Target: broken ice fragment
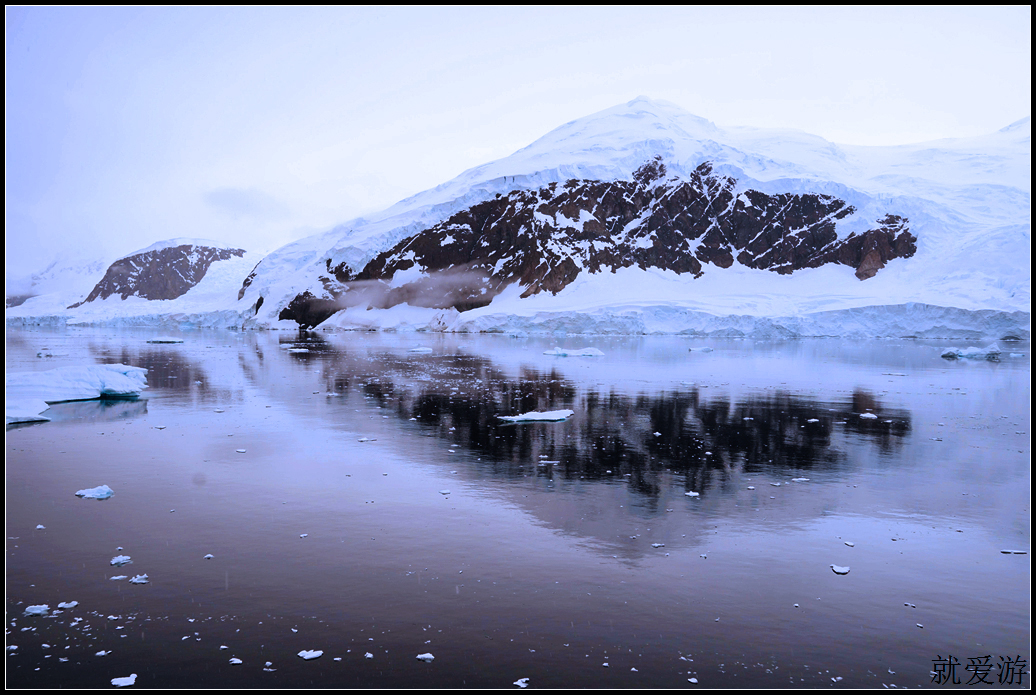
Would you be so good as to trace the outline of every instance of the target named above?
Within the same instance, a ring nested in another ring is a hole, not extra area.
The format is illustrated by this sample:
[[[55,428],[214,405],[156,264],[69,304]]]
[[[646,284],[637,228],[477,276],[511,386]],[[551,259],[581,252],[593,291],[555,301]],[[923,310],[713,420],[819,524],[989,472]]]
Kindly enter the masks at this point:
[[[434,656],[430,653],[424,653],[422,654],[418,654],[416,658],[425,662],[429,663],[434,660]]]
[[[114,576],[110,577],[110,580],[115,580],[115,581],[127,579],[129,575],[116,575],[118,576]]]
[[[863,413],[859,416],[863,419],[877,419],[878,416],[872,413]]]
[[[582,348],[577,350],[568,350],[556,347],[554,349],[543,353],[544,355],[559,356],[603,356],[604,354],[601,350],[591,347]]]
[[[811,479],[807,478],[793,478],[792,481],[795,482],[807,482]]]
[[[849,541],[845,541],[845,545],[849,547],[854,547],[855,544],[854,543]]]
[[[110,651],[101,650],[96,653],[95,656],[103,657],[111,653]]]
[[[234,664],[234,665],[243,663],[241,659],[237,658],[231,658],[229,661],[230,664]]]
[[[841,575],[845,575],[850,572],[850,568],[847,566],[843,567],[832,564],[830,566],[833,571],[837,574]]]
[[[521,678],[512,684],[524,689],[524,688],[528,687],[529,682],[530,678]]]
[[[70,602],[62,602],[58,604],[58,608],[63,609],[69,609],[73,608],[78,605],[78,601],[72,601]]]
[[[662,543],[654,543],[650,545],[654,548],[664,547],[664,544]]]
[[[40,604],[38,605],[31,605],[26,607],[24,611],[24,616],[43,616],[47,615],[49,608],[49,604]]]
[[[807,423],[816,423],[820,422],[820,420],[815,418],[812,418],[807,420]]]
[[[213,559],[214,557],[215,556],[211,554],[207,554],[202,558],[205,559]]]
[[[246,449],[237,449],[236,452],[239,453],[246,453]]]
[[[373,659],[373,654],[369,652],[366,652],[365,654],[365,658],[368,659]]]
[[[38,530],[44,530],[45,528],[45,526],[41,524],[40,524],[36,526],[37,531]]]
[[[298,652],[298,656],[305,660],[310,660],[318,658],[323,654],[323,650],[303,650]]]
[[[149,580],[147,574],[140,574],[142,575],[137,575],[130,579],[128,583],[135,584],[145,584],[149,583]]]
[[[1023,550],[1011,549],[1002,549],[1000,552],[1003,554],[1016,554],[1023,555],[1027,554],[1027,551]]]
[[[451,491],[447,489],[443,489],[445,490],[440,490],[439,493],[443,495],[447,495],[451,494]]]
[[[514,423],[523,422],[548,421],[551,422],[564,420],[575,413],[571,410],[559,410],[540,412],[535,411],[529,412],[515,416],[497,416],[499,419]]]
[[[111,559],[110,565],[115,566],[122,566],[128,564],[133,564],[130,556],[123,555],[119,555]]]
[[[110,498],[113,494],[113,490],[105,484],[94,488],[80,490],[75,493],[75,496],[87,499],[96,499],[101,500]]]
[[[111,679],[111,684],[116,687],[128,687],[134,685],[137,674],[134,673],[127,677],[119,677]]]
[[[696,497],[700,496],[700,493],[692,491],[689,491],[684,494],[687,496],[692,497]]]
[[[432,352],[432,348],[426,347],[415,347],[408,350],[409,353],[422,354],[427,354]]]

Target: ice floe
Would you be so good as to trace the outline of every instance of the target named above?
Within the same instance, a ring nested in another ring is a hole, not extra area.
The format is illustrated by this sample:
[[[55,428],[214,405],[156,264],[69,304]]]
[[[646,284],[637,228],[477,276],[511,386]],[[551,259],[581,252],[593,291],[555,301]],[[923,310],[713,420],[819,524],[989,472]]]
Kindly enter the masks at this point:
[[[423,654],[418,654],[416,658],[425,662],[429,663],[434,660],[434,656],[430,653],[421,653]]]
[[[149,583],[148,575],[146,574],[136,575],[129,580],[129,583],[134,584],[145,584]]]
[[[126,555],[119,555],[112,558],[110,562],[111,566],[123,566],[127,564],[132,564],[131,557]]]
[[[116,687],[129,687],[134,685],[137,677],[137,674],[134,673],[129,676],[125,677],[118,677],[111,679],[111,684]]]
[[[128,575],[117,575],[109,578],[109,580],[116,581],[118,581],[123,580],[128,578]]]
[[[946,359],[987,359],[994,360],[999,359],[1002,353],[998,345],[994,343],[984,348],[974,347],[964,348],[952,347],[944,349],[940,356]]]
[[[63,609],[70,609],[75,607],[78,605],[78,601],[71,601],[69,602],[61,602],[58,604],[58,608]]]
[[[37,605],[31,605],[26,607],[24,611],[24,616],[46,616],[49,610],[49,604],[41,604]]]
[[[524,688],[528,687],[530,678],[521,678],[516,681],[512,684],[524,689]]]
[[[837,574],[841,575],[845,575],[850,572],[850,568],[847,566],[840,566],[832,564],[830,566],[833,571]]]
[[[574,415],[574,411],[570,410],[551,411],[539,412],[535,411],[529,412],[515,416],[498,416],[499,419],[511,422],[527,422],[546,421],[551,422],[564,420]]]
[[[879,417],[875,414],[871,413],[863,413],[859,415],[861,419],[876,419]]]
[[[298,654],[298,656],[305,660],[310,660],[318,658],[323,655],[323,650],[301,650]]]
[[[543,355],[560,356],[582,356],[586,357],[603,356],[604,352],[596,348],[589,347],[571,350],[564,349],[556,346],[553,350],[545,351]]]
[[[685,493],[686,496],[693,497],[699,497],[700,493],[692,491],[689,491]]]
[[[110,487],[106,485],[102,485],[97,487],[88,489],[83,489],[76,492],[74,496],[87,499],[96,499],[101,500],[110,498],[114,493]]]
[[[40,420],[39,414],[46,410],[41,404],[104,398],[136,398],[147,385],[147,369],[118,364],[102,364],[100,365],[71,366],[38,372],[19,372],[6,375],[6,394],[5,409],[8,423]]]

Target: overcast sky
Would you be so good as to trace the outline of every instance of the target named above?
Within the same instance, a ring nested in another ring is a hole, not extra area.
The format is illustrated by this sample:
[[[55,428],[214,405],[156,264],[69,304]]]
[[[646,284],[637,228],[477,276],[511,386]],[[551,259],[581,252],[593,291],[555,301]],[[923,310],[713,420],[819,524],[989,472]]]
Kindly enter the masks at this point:
[[[6,8],[6,237],[8,274],[25,273],[60,253],[123,254],[171,237],[206,237],[262,251],[379,209],[487,161],[506,156],[562,124],[643,95],[672,102],[721,126],[793,127],[845,144],[895,144],[990,133],[1030,114],[1031,8],[869,8],[859,9],[703,8],[482,8]]]

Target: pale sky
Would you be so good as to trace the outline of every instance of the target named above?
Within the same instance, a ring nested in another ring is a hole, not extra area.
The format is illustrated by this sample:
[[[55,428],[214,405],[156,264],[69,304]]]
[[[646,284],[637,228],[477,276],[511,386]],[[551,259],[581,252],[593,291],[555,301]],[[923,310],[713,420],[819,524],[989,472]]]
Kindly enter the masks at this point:
[[[643,95],[671,102],[720,126],[793,127],[840,143],[880,145],[989,134],[1031,113],[1031,10],[1028,6],[993,8],[131,8],[6,8],[6,270],[10,276],[39,268],[61,253],[115,257],[172,237],[209,238],[261,251],[325,229],[449,180],[468,168],[509,155],[557,126]]]

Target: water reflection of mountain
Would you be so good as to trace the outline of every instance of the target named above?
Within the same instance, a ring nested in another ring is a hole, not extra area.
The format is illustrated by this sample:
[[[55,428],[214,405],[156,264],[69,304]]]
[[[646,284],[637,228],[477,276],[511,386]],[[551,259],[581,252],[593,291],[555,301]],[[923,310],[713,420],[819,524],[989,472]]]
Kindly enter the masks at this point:
[[[321,369],[327,391],[344,394],[356,388],[372,403],[406,420],[413,419],[439,436],[474,452],[497,476],[526,477],[532,464],[540,477],[588,480],[626,478],[632,488],[651,498],[660,494],[660,472],[682,474],[688,489],[704,490],[716,473],[768,471],[779,475],[828,467],[846,458],[837,443],[847,435],[873,444],[885,454],[901,446],[912,425],[909,412],[885,408],[873,394],[859,390],[842,403],[828,403],[780,391],[760,393],[732,401],[694,387],[668,392],[629,394],[582,388],[556,371],[542,372],[524,368],[517,377],[503,372],[484,356],[461,354],[447,356],[352,353],[324,349]],[[497,416],[563,409],[576,411],[566,423],[507,424]],[[294,359],[311,361],[313,353],[292,353]]]

